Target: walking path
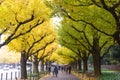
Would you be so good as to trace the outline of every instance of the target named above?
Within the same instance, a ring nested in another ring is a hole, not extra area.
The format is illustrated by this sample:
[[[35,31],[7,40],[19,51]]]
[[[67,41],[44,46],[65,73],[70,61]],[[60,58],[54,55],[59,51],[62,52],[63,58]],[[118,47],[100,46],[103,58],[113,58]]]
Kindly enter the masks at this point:
[[[63,71],[64,72],[60,71],[59,72],[57,77],[56,77],[51,74],[44,77],[39,80],[81,80],[79,78],[72,74],[69,74]]]

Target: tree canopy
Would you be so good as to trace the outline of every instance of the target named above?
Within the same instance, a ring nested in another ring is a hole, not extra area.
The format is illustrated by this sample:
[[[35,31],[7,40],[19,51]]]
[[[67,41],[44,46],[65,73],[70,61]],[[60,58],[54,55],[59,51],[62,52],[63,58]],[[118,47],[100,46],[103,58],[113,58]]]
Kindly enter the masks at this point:
[[[43,1],[35,0],[37,1],[31,0],[25,0],[27,1],[21,0],[14,0],[16,1],[10,0],[6,0],[8,1],[3,1],[0,6],[1,13],[0,14],[0,28],[1,32],[0,33],[0,37],[4,36],[4,40],[1,41],[0,47],[1,47],[7,44],[16,38],[18,38],[18,37],[30,32],[31,30],[35,28],[39,25],[43,23],[49,16],[51,12],[49,8],[47,8]],[[38,6],[41,6],[39,9]],[[1,39],[3,39],[2,37]]]
[[[68,1],[70,0],[65,1],[67,0],[58,1],[60,0],[54,0],[49,3],[55,3],[51,5],[48,5],[53,9],[53,13],[52,14],[56,16],[62,17],[63,19],[59,28],[59,40],[62,45],[70,48],[71,50],[71,48],[76,51],[77,49],[78,48],[84,50],[84,49],[88,51],[90,53],[92,53],[94,64],[94,70],[96,76],[99,76],[100,74],[100,54],[105,48],[109,49],[109,47],[113,42],[113,37],[117,42],[119,45],[119,39],[116,39],[115,37],[118,30],[117,27],[119,27],[116,22],[119,22],[119,20],[116,21],[116,17],[119,18],[118,13],[116,10],[118,10],[119,1],[114,1],[116,2],[102,0],[98,1],[92,0],[86,0],[82,1],[76,0]],[[114,8],[112,11],[108,10],[111,5],[112,9],[114,6]],[[120,33],[117,33],[117,38],[119,34]],[[115,16],[113,13],[115,12]]]

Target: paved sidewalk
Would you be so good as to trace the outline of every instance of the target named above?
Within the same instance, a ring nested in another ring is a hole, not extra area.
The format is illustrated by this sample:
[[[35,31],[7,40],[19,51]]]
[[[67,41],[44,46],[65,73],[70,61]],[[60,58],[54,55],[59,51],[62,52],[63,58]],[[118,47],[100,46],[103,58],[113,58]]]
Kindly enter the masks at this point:
[[[72,74],[69,74],[65,72],[59,71],[58,76],[56,77],[52,75],[47,75],[44,77],[39,80],[81,80],[79,78]]]

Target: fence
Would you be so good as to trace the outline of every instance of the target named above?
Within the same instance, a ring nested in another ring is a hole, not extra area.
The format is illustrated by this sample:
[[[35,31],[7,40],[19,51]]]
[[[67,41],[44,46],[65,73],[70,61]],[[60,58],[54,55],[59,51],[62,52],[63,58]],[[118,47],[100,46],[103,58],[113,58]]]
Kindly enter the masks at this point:
[[[120,65],[101,65],[101,67],[107,69],[119,71],[118,70],[120,71]]]
[[[17,71],[13,72],[4,72],[0,73],[0,80],[18,80],[20,77],[20,70],[19,72]]]
[[[0,80],[20,80],[21,74],[19,69],[0,69]],[[46,71],[42,71],[38,74],[40,74],[40,76],[38,76],[32,72],[31,67],[28,71],[27,69],[28,79],[26,80],[38,80],[38,78],[42,77],[42,76],[47,74],[47,72]]]

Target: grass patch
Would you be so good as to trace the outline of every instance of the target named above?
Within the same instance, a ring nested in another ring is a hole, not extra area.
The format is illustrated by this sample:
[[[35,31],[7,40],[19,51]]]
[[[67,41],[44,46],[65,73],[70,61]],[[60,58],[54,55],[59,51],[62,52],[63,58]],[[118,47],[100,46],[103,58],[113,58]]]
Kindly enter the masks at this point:
[[[38,74],[34,73],[30,73],[29,75],[28,73],[28,77],[38,77]],[[39,76],[42,76],[46,74],[48,72],[44,71],[40,71],[42,72],[39,72]]]
[[[28,77],[37,77],[37,74],[35,73],[30,73],[32,74],[28,74]]]
[[[112,70],[102,69],[102,75],[98,78],[100,79],[95,79],[95,77],[89,77],[91,78],[87,77],[84,77],[81,72],[82,71],[75,71],[75,75],[81,79],[83,80],[120,80],[120,72],[114,71]],[[88,70],[91,71],[93,70]],[[82,79],[82,78],[83,78],[84,79]],[[85,78],[86,78],[87,79],[85,79]]]
[[[109,70],[102,70],[102,75],[100,76],[100,80],[120,80],[120,72],[113,71]]]

